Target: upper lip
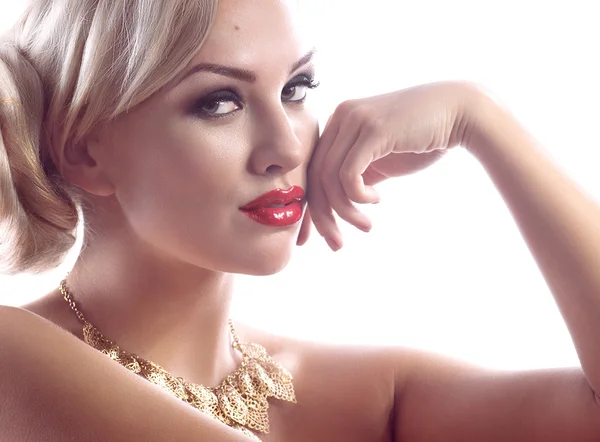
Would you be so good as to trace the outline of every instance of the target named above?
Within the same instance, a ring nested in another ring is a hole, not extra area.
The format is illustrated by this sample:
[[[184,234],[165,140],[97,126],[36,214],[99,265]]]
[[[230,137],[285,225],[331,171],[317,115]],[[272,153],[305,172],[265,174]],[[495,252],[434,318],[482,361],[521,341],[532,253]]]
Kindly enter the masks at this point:
[[[266,206],[286,204],[304,199],[305,193],[302,187],[298,186],[293,186],[286,190],[278,188],[268,192],[260,196],[252,201],[241,207],[242,210],[251,210],[262,207],[268,207]]]

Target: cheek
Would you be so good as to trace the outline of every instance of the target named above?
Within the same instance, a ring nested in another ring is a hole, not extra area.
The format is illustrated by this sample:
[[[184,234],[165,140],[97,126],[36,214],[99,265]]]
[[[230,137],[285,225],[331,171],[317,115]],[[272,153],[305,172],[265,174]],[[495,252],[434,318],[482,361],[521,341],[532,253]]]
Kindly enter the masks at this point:
[[[157,129],[139,135],[135,143],[130,145],[119,172],[121,182],[117,186],[119,200],[128,217],[137,223],[156,224],[154,228],[164,228],[163,223],[176,221],[181,228],[188,224],[196,224],[204,218],[218,216],[220,212],[236,201],[240,177],[244,173],[246,150],[242,137],[235,136],[232,131],[225,133],[218,131],[201,129],[197,124],[163,124]]]
[[[297,137],[305,148],[307,153],[304,165],[305,170],[309,162],[319,140],[319,126],[317,118],[311,114],[309,114],[301,120],[296,129]]]

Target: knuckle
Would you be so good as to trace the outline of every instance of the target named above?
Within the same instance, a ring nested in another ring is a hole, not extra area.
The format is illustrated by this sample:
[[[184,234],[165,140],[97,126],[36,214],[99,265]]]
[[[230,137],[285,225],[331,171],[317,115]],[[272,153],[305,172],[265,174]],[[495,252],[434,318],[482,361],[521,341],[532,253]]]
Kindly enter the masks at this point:
[[[355,179],[355,175],[354,171],[347,166],[342,166],[338,174],[340,180],[344,186],[345,187],[352,184],[353,183]]]
[[[375,132],[380,131],[383,127],[384,122],[375,109],[371,106],[365,104],[354,109],[350,116],[351,124],[364,130],[371,132]]]
[[[363,104],[357,106],[353,109],[352,116],[355,118],[363,120],[368,119],[374,116],[375,113],[373,107],[365,103],[361,103]]]
[[[384,123],[382,119],[377,117],[372,113],[368,113],[370,114],[365,115],[364,120],[363,118],[362,128],[370,133],[378,133],[382,131]]]
[[[355,107],[355,104],[356,100],[346,100],[338,105],[336,108],[335,113],[338,114],[346,115],[352,113]]]

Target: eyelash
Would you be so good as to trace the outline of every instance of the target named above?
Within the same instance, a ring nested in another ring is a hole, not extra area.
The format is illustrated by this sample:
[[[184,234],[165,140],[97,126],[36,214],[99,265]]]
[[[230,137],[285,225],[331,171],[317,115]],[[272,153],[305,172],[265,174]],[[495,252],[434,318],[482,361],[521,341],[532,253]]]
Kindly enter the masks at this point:
[[[193,107],[193,113],[205,119],[214,120],[229,116],[243,108],[238,94],[233,89],[224,89],[209,94],[196,102]],[[321,82],[316,81],[312,74],[306,73],[299,75],[286,84],[282,91],[299,86],[304,86],[311,90],[318,88]],[[208,113],[204,110],[207,106],[227,102],[234,102],[239,108],[230,112],[218,115]],[[287,103],[295,105],[302,105],[306,100],[306,95],[300,100],[287,101]]]

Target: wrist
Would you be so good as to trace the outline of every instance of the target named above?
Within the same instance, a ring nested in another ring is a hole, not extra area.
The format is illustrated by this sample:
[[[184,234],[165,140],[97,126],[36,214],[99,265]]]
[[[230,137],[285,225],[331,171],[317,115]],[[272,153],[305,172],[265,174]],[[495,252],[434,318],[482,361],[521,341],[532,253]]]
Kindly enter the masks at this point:
[[[462,110],[463,126],[463,133],[462,146],[473,155],[479,158],[487,152],[499,148],[509,140],[514,138],[521,129],[517,121],[504,105],[485,88],[477,84],[469,83],[466,87],[464,106]]]

